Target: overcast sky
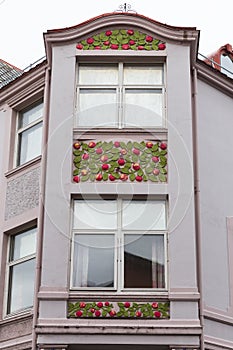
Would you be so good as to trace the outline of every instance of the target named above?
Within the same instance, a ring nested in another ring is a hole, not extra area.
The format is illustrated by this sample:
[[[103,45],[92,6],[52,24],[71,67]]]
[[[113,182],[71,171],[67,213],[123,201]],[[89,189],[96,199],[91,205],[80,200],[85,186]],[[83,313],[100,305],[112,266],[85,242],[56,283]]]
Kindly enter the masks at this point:
[[[69,27],[80,23],[93,17],[106,13],[115,12],[124,1],[116,0],[59,0],[0,0],[0,39],[1,49],[0,58],[22,69],[26,68],[29,65],[45,55],[43,37],[43,33],[50,29]],[[232,14],[232,0],[226,0],[222,2],[216,2],[213,0],[195,0],[191,1],[183,0],[133,0],[127,3],[139,14],[147,16],[159,22],[175,26],[182,26],[195,27],[200,31],[199,52],[204,55],[208,55],[226,43],[233,45]]]

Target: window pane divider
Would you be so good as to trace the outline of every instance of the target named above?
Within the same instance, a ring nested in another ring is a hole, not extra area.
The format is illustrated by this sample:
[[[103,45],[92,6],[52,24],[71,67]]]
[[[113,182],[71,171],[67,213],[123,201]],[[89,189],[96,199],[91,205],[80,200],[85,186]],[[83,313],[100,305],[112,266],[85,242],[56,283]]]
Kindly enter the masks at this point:
[[[117,281],[118,291],[121,291],[123,286],[123,268],[122,270],[123,262],[123,237],[121,228],[122,226],[122,212],[123,202],[122,198],[119,198],[117,202],[117,214],[118,212],[117,219],[117,225],[118,229],[117,230],[118,240],[118,244],[117,248],[118,252],[117,271],[118,269],[117,277]]]
[[[109,293],[107,292],[115,291],[113,292],[117,291],[117,288],[113,287],[105,287],[107,288],[103,287],[77,287],[71,286],[71,290],[73,290],[83,292],[92,292],[96,291]]]
[[[43,121],[43,117],[42,117],[38,118],[38,119],[23,127],[18,129],[17,132],[19,134],[20,134],[36,125]]]
[[[152,235],[159,234],[157,235],[166,234],[167,231],[165,229],[163,230],[139,230],[133,229],[135,230],[129,230],[122,228],[122,232],[125,234],[139,234],[148,235]]]
[[[73,233],[76,234],[107,234],[105,235],[110,234],[114,234],[116,233],[116,229],[103,229],[99,228],[101,229],[90,230],[86,229],[73,229]]]
[[[28,255],[18,259],[10,261],[8,263],[9,266],[13,266],[21,263],[27,261],[34,259],[36,256],[36,254],[34,253],[29,255]]]
[[[159,288],[153,287],[155,288],[135,288],[137,289],[133,288],[124,288],[123,287],[122,292],[128,292],[149,293],[158,294],[161,292],[159,291],[164,292],[168,289],[164,288]]]
[[[117,84],[113,84],[105,85],[107,84],[99,85],[101,84],[96,85],[92,84],[94,85],[87,84],[89,85],[85,85],[81,84],[83,85],[78,85],[77,88],[80,89],[105,89],[103,90],[112,89],[117,89],[118,87],[118,85]]]
[[[151,85],[142,84],[138,85],[132,84],[133,85],[128,84],[123,86],[125,87],[123,88],[128,89],[145,89],[162,90],[164,87],[164,85],[153,85],[149,84]]]

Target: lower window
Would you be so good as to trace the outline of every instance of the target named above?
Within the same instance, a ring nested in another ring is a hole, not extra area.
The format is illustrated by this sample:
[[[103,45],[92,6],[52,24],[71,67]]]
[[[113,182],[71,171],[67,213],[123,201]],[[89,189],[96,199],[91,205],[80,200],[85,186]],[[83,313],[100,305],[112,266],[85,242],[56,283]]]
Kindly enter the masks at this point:
[[[36,228],[31,229],[10,237],[10,246],[8,264],[8,291],[7,314],[18,312],[28,308],[32,307],[33,303],[34,286],[35,268],[36,239]]]
[[[162,289],[166,288],[166,201],[162,200],[132,199],[130,200],[118,198],[119,199],[76,200],[74,202],[73,237],[73,258],[72,287],[76,288],[101,289],[112,289],[116,290],[131,289],[146,289],[150,288]]]

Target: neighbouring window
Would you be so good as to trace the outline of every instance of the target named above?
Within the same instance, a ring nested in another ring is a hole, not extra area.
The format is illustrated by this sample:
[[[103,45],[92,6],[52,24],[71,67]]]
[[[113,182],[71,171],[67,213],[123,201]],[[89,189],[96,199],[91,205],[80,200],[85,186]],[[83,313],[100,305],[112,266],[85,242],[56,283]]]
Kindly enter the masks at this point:
[[[18,146],[17,149],[17,165],[21,165],[34,158],[41,154],[42,136],[42,127],[43,107],[43,103],[41,102],[19,112],[18,118],[17,141]]]
[[[107,199],[75,200],[74,205],[73,232],[73,260],[72,287],[79,288],[90,288],[98,289],[108,288],[117,290],[130,289],[146,289],[150,288],[162,289],[166,288],[166,231],[167,227],[166,212],[166,201],[162,200],[134,199],[130,200],[118,198],[119,199]]]
[[[226,56],[222,55],[221,54],[221,59],[220,63],[221,67],[221,72],[232,78],[233,78],[233,62],[231,58],[227,55]]]
[[[126,128],[132,128],[137,127],[143,128],[165,127],[164,116],[164,68],[162,64],[151,65],[127,64],[121,62],[117,64],[78,64],[77,97],[77,125],[83,127],[103,127]]]
[[[35,268],[36,240],[36,234],[37,230],[36,227],[18,234],[10,236],[10,244],[8,264],[8,291],[7,314],[21,311],[26,309],[32,307],[33,303]]]

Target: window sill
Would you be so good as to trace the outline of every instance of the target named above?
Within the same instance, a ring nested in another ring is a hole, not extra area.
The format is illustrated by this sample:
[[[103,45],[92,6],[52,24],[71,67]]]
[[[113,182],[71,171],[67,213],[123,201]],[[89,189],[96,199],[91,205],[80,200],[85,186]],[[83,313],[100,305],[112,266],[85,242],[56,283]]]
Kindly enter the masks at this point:
[[[23,320],[32,318],[33,314],[33,309],[32,308],[16,313],[9,314],[5,316],[4,317],[0,322],[0,326],[4,324],[12,323],[18,321],[18,320],[22,321]]]
[[[167,140],[167,137],[168,129],[164,128],[138,129],[140,128],[134,129],[124,129],[106,128],[108,129],[100,128],[75,128],[73,129],[74,139],[76,139],[83,140],[98,137],[109,137],[110,134],[112,138],[113,137],[119,137],[123,138],[128,137],[126,138],[132,137],[132,138],[140,136],[144,138],[142,139],[148,138],[148,140],[159,140],[163,141]]]
[[[134,291],[136,292],[128,291],[119,292],[105,291],[100,291],[74,290],[70,290],[69,297],[69,299],[74,299],[78,298],[85,299],[97,299],[106,298],[106,297],[110,300],[114,301],[115,300],[125,300],[125,298],[129,299],[142,300],[150,300],[154,298],[158,298],[162,300],[167,300],[168,298],[168,292],[167,290],[161,291],[162,290],[154,291]]]
[[[5,177],[8,178],[13,177],[13,176],[21,173],[22,172],[26,172],[24,171],[30,168],[39,164],[40,164],[42,155],[41,157],[41,155],[37,157],[15,168],[5,173]]]
[[[160,133],[164,133],[168,131],[168,129],[164,127],[157,127],[133,128],[121,128],[123,129],[118,128],[106,127],[106,128],[90,126],[78,126],[73,128],[74,132],[88,132],[93,133],[91,132],[106,133],[112,133],[112,132],[117,134],[118,133],[122,134],[123,133],[141,134],[148,133],[155,133],[153,132]]]

